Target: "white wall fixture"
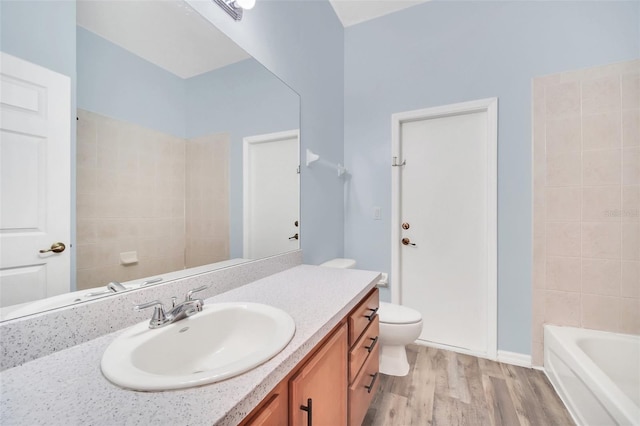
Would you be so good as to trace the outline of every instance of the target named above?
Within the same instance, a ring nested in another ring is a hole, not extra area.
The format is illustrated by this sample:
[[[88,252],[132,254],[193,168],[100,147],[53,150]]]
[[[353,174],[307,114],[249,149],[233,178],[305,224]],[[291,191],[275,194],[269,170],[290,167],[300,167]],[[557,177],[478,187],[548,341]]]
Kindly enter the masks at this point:
[[[255,0],[212,0],[217,4],[235,20],[240,21],[243,16],[243,11],[251,9],[255,6]]]
[[[346,168],[340,163],[332,163],[325,160],[321,160],[319,155],[315,153],[308,149],[306,151],[306,164],[308,168],[312,163],[317,161],[321,164],[328,167],[333,168],[337,170],[338,177],[342,177],[344,175],[348,172]]]
[[[311,163],[315,162],[316,161],[320,158],[318,154],[313,153],[311,150],[307,149],[306,152],[306,166],[309,167]]]

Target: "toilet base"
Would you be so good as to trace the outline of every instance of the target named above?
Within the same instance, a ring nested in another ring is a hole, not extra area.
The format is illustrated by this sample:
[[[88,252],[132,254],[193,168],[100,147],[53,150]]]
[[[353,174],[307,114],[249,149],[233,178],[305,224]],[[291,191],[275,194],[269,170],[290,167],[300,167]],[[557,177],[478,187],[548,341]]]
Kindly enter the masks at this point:
[[[405,345],[386,345],[382,344],[380,348],[379,361],[379,371],[383,374],[395,376],[405,376],[409,373],[410,367],[407,358]]]

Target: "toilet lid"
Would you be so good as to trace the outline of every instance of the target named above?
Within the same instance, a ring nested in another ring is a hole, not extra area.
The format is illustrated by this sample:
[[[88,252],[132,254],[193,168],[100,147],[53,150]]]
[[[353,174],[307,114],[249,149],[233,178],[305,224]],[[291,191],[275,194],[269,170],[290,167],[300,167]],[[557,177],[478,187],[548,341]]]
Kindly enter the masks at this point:
[[[380,302],[378,313],[380,322],[392,324],[407,324],[420,322],[422,318],[420,312],[408,307],[390,303]]]
[[[355,267],[356,263],[355,259],[341,258],[336,258],[323,263],[319,265],[321,266],[344,269],[350,269]]]

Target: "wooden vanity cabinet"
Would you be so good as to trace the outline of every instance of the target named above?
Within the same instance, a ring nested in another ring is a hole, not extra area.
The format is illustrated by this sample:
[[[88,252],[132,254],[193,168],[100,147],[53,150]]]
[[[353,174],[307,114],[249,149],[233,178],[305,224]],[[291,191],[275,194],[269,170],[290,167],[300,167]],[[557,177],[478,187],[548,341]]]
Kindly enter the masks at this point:
[[[378,290],[374,288],[339,324],[289,375],[282,380],[239,425],[244,426],[310,426],[307,420],[312,419],[312,426],[360,426],[379,385],[378,376],[379,350],[378,338],[379,326],[377,310],[379,304]]]

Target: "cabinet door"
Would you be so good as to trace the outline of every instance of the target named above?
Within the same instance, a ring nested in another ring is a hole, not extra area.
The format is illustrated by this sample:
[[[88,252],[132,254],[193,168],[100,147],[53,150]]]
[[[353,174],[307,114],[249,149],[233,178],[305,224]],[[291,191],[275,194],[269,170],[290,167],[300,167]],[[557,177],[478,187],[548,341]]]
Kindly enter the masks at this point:
[[[347,425],[347,355],[348,349],[347,334],[347,327],[345,323],[332,336],[309,360],[290,381],[289,387],[291,399],[290,410],[290,418],[293,426],[332,426]]]
[[[288,426],[288,402],[287,393],[288,389],[286,381],[283,381],[267,396],[262,404],[252,414],[249,419],[241,422],[241,426]]]

